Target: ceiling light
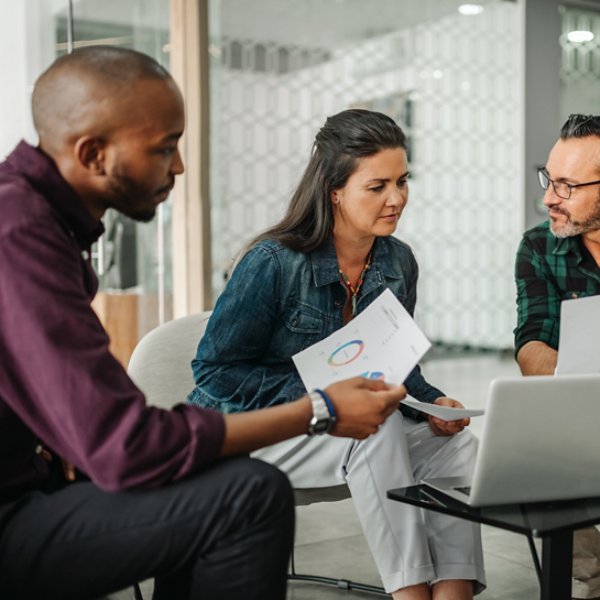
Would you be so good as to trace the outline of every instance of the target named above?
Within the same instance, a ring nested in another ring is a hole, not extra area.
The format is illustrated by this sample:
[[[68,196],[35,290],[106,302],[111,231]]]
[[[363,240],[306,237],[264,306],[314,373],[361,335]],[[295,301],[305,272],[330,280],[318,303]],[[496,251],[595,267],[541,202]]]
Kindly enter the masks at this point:
[[[568,41],[575,43],[580,43],[592,41],[594,39],[594,35],[591,31],[585,30],[576,30],[574,31],[570,31],[567,35]]]
[[[483,11],[483,6],[476,4],[463,4],[458,7],[459,13],[466,16],[471,16],[481,14]]]

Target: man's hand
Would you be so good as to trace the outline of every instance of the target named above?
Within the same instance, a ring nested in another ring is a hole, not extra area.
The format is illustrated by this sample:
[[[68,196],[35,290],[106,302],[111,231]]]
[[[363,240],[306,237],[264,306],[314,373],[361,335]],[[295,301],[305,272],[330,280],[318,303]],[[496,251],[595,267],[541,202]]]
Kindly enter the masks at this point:
[[[62,459],[62,467],[64,476],[67,481],[72,482],[76,480],[76,471],[74,465]]]
[[[76,471],[74,465],[68,462],[63,459],[60,459],[63,472],[65,479],[70,482],[75,481],[76,477]],[[40,453],[43,460],[49,465],[52,463],[53,457],[52,453],[45,448],[41,448]]]
[[[380,380],[372,380],[359,377],[350,379],[335,383],[327,387],[325,391],[330,397],[334,405],[337,420],[331,435],[359,439],[363,439],[378,431],[379,426],[394,412],[398,409],[399,403],[406,395],[406,389],[402,386],[391,387]]]
[[[442,436],[450,436],[460,432],[471,423],[469,418],[450,421],[443,420],[433,416],[428,415],[429,426],[435,435]],[[458,408],[465,408],[458,400],[446,397],[439,397],[433,403],[437,405]]]

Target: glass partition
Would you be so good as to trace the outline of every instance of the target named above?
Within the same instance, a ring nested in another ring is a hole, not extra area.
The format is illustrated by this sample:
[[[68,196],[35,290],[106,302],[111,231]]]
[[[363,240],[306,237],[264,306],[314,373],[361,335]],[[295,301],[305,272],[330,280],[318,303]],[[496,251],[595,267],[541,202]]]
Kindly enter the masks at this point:
[[[594,114],[600,114],[600,4],[598,10],[585,9],[569,6],[561,6],[561,17],[562,31],[560,40],[561,50],[561,114],[563,122],[571,113]]]
[[[30,110],[31,94],[36,77],[58,56],[68,51],[68,37],[70,28],[75,47],[92,44],[105,44],[137,49],[152,56],[169,68],[170,0],[19,0],[19,2],[3,2],[0,23],[3,69],[3,89],[0,95],[0,148],[3,155],[9,154],[21,137],[36,145],[37,138],[32,124]],[[171,201],[161,204],[156,221],[146,224],[139,224],[110,211],[105,216],[106,233],[96,246],[93,258],[100,280],[100,291],[94,305],[111,337],[111,349],[123,364],[127,363],[132,349],[143,334],[172,315]]]
[[[107,232],[94,247],[93,260],[100,282],[100,290],[93,304],[111,337],[111,350],[125,365],[137,341],[149,330],[172,317],[171,199],[158,206],[156,219],[149,223],[138,223],[112,210],[108,210],[103,220]],[[95,44],[104,44],[136,49],[153,57],[169,69],[169,0],[130,0],[126,2],[103,0],[79,0],[73,3],[73,39],[75,48]],[[55,12],[54,21],[56,55],[68,52],[69,12],[63,7]]]
[[[510,348],[514,318],[513,266],[515,249],[521,232],[521,159],[523,98],[519,79],[522,74],[522,15],[517,3],[501,1],[479,2],[481,10],[467,16],[458,11],[459,1],[387,0],[257,0],[210,0],[211,114],[211,190],[213,286],[218,295],[233,259],[248,240],[281,217],[308,157],[313,138],[326,116],[349,107],[365,107],[389,113],[406,131],[410,139],[411,174],[409,203],[396,234],[413,247],[421,268],[420,293],[417,318],[430,338],[438,343],[486,348]]]

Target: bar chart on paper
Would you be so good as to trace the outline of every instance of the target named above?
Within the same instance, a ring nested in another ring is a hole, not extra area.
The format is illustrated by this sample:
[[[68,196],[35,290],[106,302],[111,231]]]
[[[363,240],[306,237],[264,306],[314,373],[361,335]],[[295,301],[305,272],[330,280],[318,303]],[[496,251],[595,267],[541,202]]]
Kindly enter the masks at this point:
[[[410,315],[389,289],[385,290],[369,307],[346,325],[328,337],[292,357],[303,382],[307,389],[323,387],[340,380],[356,376],[361,376],[373,379],[385,379],[388,383],[401,384],[431,345]]]

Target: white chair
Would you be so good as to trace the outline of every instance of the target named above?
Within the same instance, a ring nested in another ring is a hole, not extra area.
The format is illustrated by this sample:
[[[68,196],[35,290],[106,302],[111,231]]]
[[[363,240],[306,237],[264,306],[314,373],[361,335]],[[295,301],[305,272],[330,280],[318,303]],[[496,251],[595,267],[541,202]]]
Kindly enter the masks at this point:
[[[196,353],[198,343],[205,331],[211,311],[201,313],[179,318],[159,326],[146,334],[138,343],[130,359],[128,373],[135,383],[144,393],[149,404],[169,408],[175,404],[183,401],[194,386],[194,380],[190,363]],[[294,489],[296,505],[306,505],[318,502],[329,502],[349,498],[350,494],[346,484],[324,488]],[[349,590],[354,589],[388,596],[381,587],[358,583],[348,580],[297,573],[295,569],[294,555],[292,551],[289,580],[311,581]]]
[[[195,357],[197,345],[206,328],[211,312],[207,311],[175,319],[163,324],[147,333],[136,345],[129,362],[128,373],[136,384],[144,393],[149,404],[169,409],[174,405],[184,401],[195,385],[190,361]]]

